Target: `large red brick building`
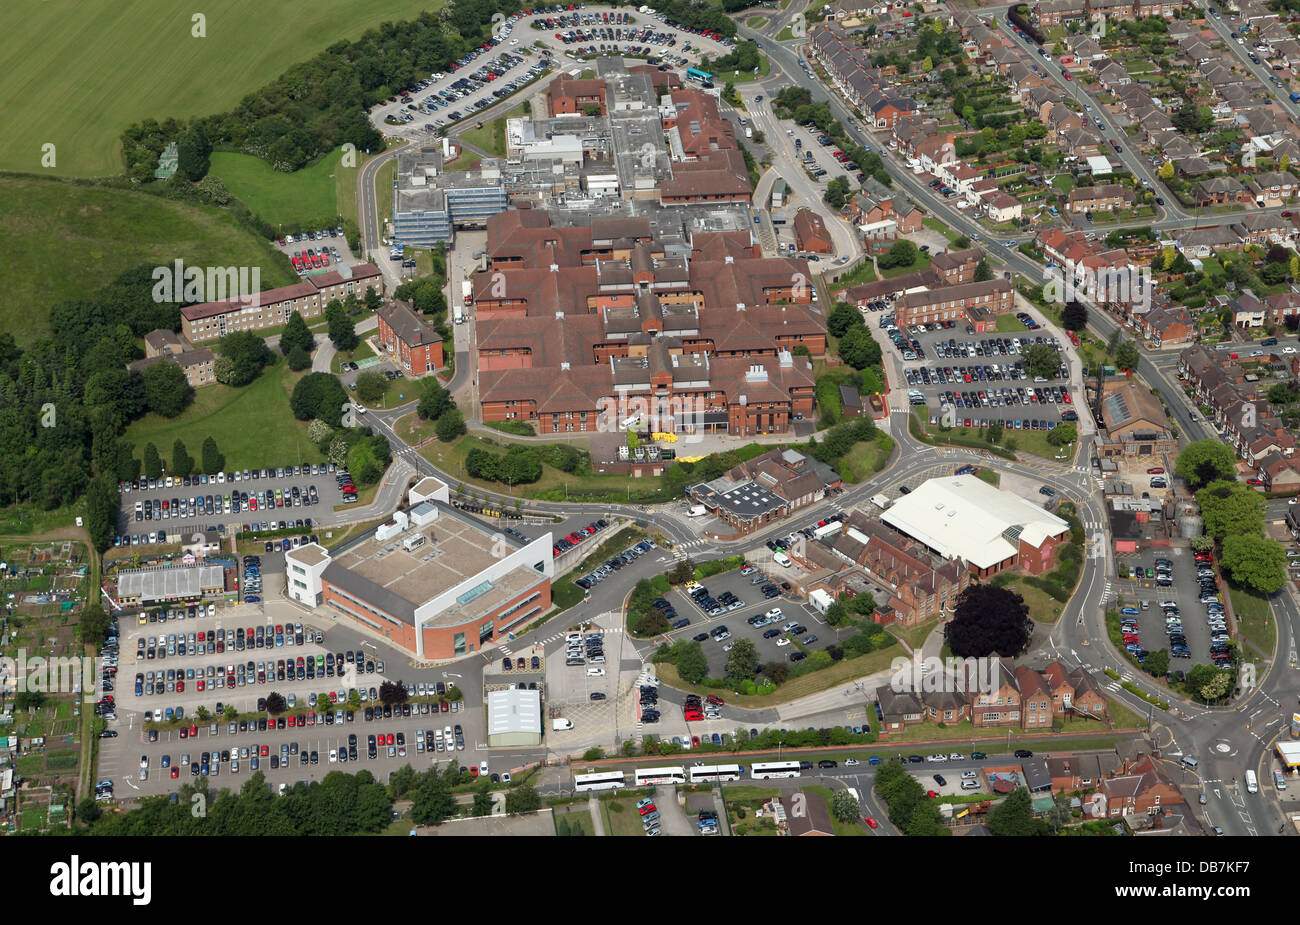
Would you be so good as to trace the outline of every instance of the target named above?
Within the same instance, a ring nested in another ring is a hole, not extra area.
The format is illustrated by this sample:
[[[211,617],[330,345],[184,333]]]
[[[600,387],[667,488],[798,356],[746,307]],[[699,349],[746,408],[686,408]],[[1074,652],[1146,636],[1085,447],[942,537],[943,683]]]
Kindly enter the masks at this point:
[[[635,425],[642,429],[747,434],[786,431],[795,414],[812,415],[814,382],[808,358],[792,354],[801,345],[813,358],[826,353],[825,319],[811,300],[811,274],[804,260],[762,257],[749,231],[691,234],[689,255],[671,254],[653,236],[649,218],[597,219],[588,226],[558,227],[542,211],[518,210],[495,215],[488,223],[487,269],[473,278],[481,410],[485,421],[516,420],[534,425],[542,433],[587,432]]]

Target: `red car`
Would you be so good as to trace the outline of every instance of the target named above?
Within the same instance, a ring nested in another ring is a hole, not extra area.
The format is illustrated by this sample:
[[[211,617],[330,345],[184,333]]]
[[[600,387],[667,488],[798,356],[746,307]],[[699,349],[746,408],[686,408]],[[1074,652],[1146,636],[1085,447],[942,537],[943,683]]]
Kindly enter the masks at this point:
[[[692,747],[700,747],[700,738],[697,736],[692,736]]]
[[[471,765],[469,769],[472,776],[477,777],[479,774],[479,770],[477,766]]]
[[[260,757],[267,757],[269,754],[269,746],[264,744],[260,746]]]
[[[386,737],[386,745],[395,745],[395,739],[394,734],[389,733]]]
[[[928,790],[926,795],[930,798],[936,798],[940,795],[938,793],[932,790]]]
[[[297,716],[291,714],[287,720],[287,725],[290,729],[296,727],[297,721]]]
[[[188,728],[182,727],[179,731],[179,737],[182,739],[187,739],[189,735]]]
[[[176,767],[172,767],[170,770],[170,777],[173,779],[177,779],[179,776],[179,769]]]
[[[1146,470],[1147,474],[1156,475],[1160,475],[1164,474],[1165,470],[1161,467],[1153,467]]]
[[[176,691],[179,693],[184,692],[184,681],[176,681]]]
[[[1246,480],[1246,484],[1254,486],[1262,486],[1263,484],[1262,480],[1257,478],[1251,478]]]
[[[653,812],[657,812],[657,807],[652,802],[639,809],[639,814],[643,816]]]
[[[1286,218],[1290,218],[1292,214],[1292,213],[1288,211],[1284,211],[1281,213],[1281,217]]]
[[[874,830],[878,828],[878,822],[872,817],[868,816],[864,818],[864,822],[867,824],[869,828]]]
[[[1064,390],[1063,389],[1062,394],[1063,402],[1067,404],[1071,404],[1072,400],[1068,391]]]
[[[725,700],[714,694],[710,694],[705,698],[708,703],[719,706],[725,705]]]

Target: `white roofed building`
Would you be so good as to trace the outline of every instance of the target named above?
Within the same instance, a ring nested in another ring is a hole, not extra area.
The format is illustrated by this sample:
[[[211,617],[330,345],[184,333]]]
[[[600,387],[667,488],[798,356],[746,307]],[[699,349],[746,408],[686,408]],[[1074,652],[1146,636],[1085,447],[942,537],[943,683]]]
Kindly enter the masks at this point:
[[[1070,524],[1028,499],[987,484],[972,474],[931,479],[900,498],[880,516],[883,522],[923,544],[944,558],[965,560],[977,576],[986,577],[1008,569],[1021,568],[1033,575],[1052,570],[1056,565],[1055,549],[1067,540]]]

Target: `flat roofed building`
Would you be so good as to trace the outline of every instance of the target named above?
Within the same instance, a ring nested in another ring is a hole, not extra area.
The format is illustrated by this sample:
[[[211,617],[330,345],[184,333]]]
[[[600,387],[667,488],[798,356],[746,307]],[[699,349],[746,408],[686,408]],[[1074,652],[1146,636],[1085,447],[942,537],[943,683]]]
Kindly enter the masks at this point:
[[[898,499],[880,517],[884,523],[917,540],[944,557],[964,559],[981,578],[1008,569],[1020,567],[1035,575],[1055,566],[1055,548],[1066,539],[1070,529],[1067,522],[1017,494],[991,486],[972,475],[932,478]]]
[[[442,501],[427,499],[416,504],[409,513],[400,511],[374,532],[330,551],[308,546],[288,554],[291,596],[304,603],[328,606],[422,659],[449,659],[477,651],[509,629],[546,611],[551,605],[550,581],[554,573],[550,531],[526,542],[504,535]]]

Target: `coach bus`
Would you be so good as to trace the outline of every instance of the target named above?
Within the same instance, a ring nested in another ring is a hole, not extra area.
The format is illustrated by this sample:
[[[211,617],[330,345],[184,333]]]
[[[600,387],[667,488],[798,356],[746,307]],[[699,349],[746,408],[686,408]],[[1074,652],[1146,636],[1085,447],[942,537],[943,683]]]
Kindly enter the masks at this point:
[[[578,775],[574,775],[575,791],[582,792],[612,790],[620,789],[626,786],[626,780],[624,772],[612,771]]]
[[[738,765],[720,765],[710,766],[706,765],[689,768],[689,779],[692,784],[701,783],[710,783],[720,781],[736,781],[741,778],[742,768]]]
[[[637,768],[634,773],[635,785],[639,787],[663,783],[682,784],[686,783],[686,775],[683,767],[655,767],[651,768]]]
[[[756,780],[763,779],[801,777],[801,767],[799,761],[779,761],[773,762],[755,763],[751,768],[751,778]]]

